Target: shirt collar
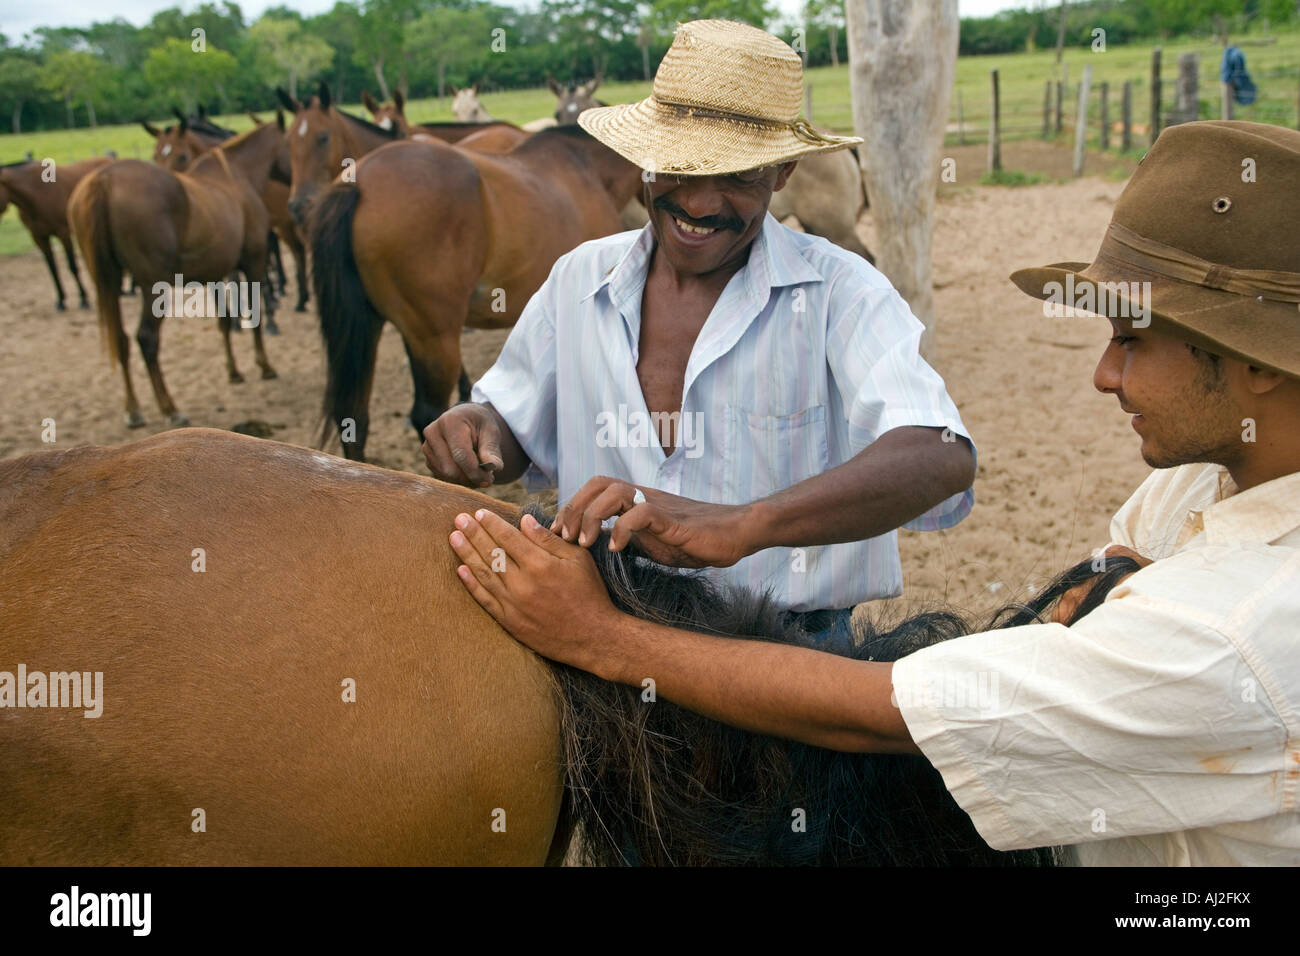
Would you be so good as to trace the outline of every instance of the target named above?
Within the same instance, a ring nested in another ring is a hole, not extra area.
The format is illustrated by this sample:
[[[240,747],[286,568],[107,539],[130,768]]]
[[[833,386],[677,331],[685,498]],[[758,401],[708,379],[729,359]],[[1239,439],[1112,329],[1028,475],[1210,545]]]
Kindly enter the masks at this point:
[[[1300,472],[1280,477],[1243,491],[1238,490],[1224,467],[1219,475],[1218,495],[1215,502],[1203,510],[1202,519],[1208,544],[1217,545],[1243,541],[1270,544],[1300,528]]]
[[[752,244],[748,261],[741,271],[751,296],[758,301],[766,301],[771,289],[811,282],[821,282],[825,278],[803,257],[791,230],[783,226],[768,212],[761,229]],[[582,297],[584,301],[608,286],[610,298],[618,306],[633,294],[639,294],[643,290],[655,239],[651,222],[647,223],[616,264],[604,274],[596,285]]]

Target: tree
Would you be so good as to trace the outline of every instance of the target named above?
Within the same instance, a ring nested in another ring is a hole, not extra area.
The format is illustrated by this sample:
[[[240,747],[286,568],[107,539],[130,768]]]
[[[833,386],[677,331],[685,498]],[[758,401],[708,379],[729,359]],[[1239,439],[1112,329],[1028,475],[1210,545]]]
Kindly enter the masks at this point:
[[[39,65],[34,55],[22,49],[4,49],[0,54],[0,105],[10,109],[13,134],[21,133],[21,115],[24,104],[36,97],[40,89],[39,80]]]
[[[698,19],[727,19],[743,22],[765,29],[776,17],[775,9],[765,0],[651,0],[651,18],[662,35],[672,36],[677,22],[687,22]]]
[[[42,86],[64,99],[69,129],[74,125],[72,103],[79,98],[87,110],[89,124],[92,129],[96,127],[95,101],[114,80],[113,69],[107,62],[84,50],[63,50],[50,56],[40,70],[40,81]]]
[[[230,81],[238,72],[238,64],[234,57],[226,51],[208,45],[202,53],[192,50],[192,40],[172,37],[150,50],[144,64],[143,73],[151,87],[163,95],[179,97],[185,112],[193,112],[204,99],[220,92],[223,84]]]
[[[264,66],[263,75],[271,86],[286,76],[290,95],[297,99],[298,80],[309,81],[328,68],[333,63],[333,51],[325,40],[303,30],[302,23],[294,19],[279,19],[264,15],[249,31],[250,41],[257,56]]]
[[[838,45],[838,36],[844,25],[844,0],[807,0],[804,5],[803,16],[805,29],[810,32],[815,27],[826,30],[828,36],[831,62],[833,66],[839,66]]]

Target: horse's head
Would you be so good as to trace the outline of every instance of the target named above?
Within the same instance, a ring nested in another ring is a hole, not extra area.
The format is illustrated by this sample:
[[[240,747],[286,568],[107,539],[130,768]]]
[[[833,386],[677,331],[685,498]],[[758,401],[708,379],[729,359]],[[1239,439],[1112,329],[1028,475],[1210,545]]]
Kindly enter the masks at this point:
[[[188,118],[177,112],[177,123],[160,130],[147,122],[142,122],[143,127],[156,139],[153,160],[156,164],[175,172],[186,172],[196,159],[226,137],[191,124]]]
[[[554,116],[558,125],[576,125],[579,114],[584,111],[604,104],[594,99],[594,93],[602,81],[603,76],[599,74],[587,84],[560,84],[551,76],[547,76],[548,86],[557,98],[557,105]]]
[[[482,123],[489,122],[491,118],[482,105],[478,95],[478,85],[476,81],[471,87],[460,89],[452,87],[453,97],[452,110],[457,121],[464,123]]]
[[[304,104],[277,87],[277,96],[285,108],[293,113],[287,134],[292,186],[288,205],[292,216],[299,225],[305,225],[313,200],[341,171],[348,147],[347,136],[342,117],[332,106],[329,86],[322,81],[317,93]]]
[[[409,135],[410,128],[404,114],[404,98],[400,90],[395,90],[393,94],[394,98],[391,103],[381,104],[370,95],[368,91],[362,90],[362,102],[367,111],[371,113],[375,125],[385,130],[395,131],[398,135],[405,137]]]

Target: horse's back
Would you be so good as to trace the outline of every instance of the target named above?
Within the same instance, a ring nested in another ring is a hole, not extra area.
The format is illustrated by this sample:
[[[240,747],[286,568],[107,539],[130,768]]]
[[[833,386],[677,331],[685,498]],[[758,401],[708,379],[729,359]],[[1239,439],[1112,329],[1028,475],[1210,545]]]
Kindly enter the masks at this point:
[[[33,673],[62,673],[102,674],[101,717],[83,716],[91,706],[0,709],[0,743],[8,769],[0,778],[0,864],[529,863],[545,859],[560,807],[558,719],[548,667],[497,627],[463,591],[446,538],[456,512],[491,500],[423,478],[360,466],[298,448],[213,431],[183,430],[126,446],[33,456],[0,465],[0,584],[6,607],[0,622],[0,660]]]

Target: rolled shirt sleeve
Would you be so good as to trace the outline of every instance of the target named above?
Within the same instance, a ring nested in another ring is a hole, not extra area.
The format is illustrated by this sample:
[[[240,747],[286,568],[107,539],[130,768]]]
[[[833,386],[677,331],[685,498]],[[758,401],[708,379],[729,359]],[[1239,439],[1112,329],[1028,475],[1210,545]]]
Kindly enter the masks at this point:
[[[530,461],[522,481],[531,492],[557,484],[558,458],[558,434],[556,416],[556,371],[557,365],[555,324],[549,306],[553,295],[555,270],[525,307],[494,364],[472,388],[471,401],[490,404],[503,418]]]
[[[887,432],[898,427],[916,426],[949,429],[944,438],[965,437],[976,457],[975,445],[939,375],[920,355],[919,348],[924,328],[892,286],[874,287],[841,308],[837,303],[831,308],[827,336],[827,361],[848,417],[850,452],[854,456]],[[973,490],[969,488],[941,502],[903,526],[911,530],[936,530],[956,526],[971,511],[974,499]]]
[[[1294,586],[1262,552],[1200,547],[1149,566],[1113,590],[1104,604],[1072,627],[1044,624],[990,631],[935,645],[894,663],[895,698],[913,738],[988,843],[999,850],[1106,840],[1253,820],[1295,808],[1295,786],[1286,786],[1288,728],[1274,701],[1286,699],[1253,640],[1293,634],[1296,601],[1277,602],[1276,588]]]

